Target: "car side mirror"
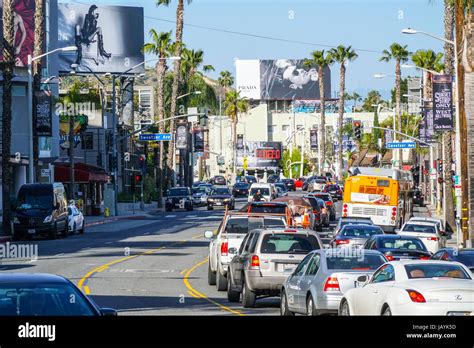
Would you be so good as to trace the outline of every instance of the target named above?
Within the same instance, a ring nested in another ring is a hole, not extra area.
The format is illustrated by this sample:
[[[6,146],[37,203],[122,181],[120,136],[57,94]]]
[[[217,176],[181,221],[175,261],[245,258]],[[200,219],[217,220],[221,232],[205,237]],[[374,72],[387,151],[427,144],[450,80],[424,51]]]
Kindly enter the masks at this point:
[[[354,282],[355,287],[362,287],[369,281],[369,277],[366,275],[362,275],[357,278],[358,279]]]
[[[231,248],[227,251],[231,254],[236,254],[238,250],[236,249],[238,248],[233,247]]]
[[[213,231],[205,231],[204,233],[204,237],[207,239],[211,239],[215,236],[214,235]]]
[[[111,308],[101,308],[100,311],[103,317],[104,316],[117,316],[118,314],[116,310]]]

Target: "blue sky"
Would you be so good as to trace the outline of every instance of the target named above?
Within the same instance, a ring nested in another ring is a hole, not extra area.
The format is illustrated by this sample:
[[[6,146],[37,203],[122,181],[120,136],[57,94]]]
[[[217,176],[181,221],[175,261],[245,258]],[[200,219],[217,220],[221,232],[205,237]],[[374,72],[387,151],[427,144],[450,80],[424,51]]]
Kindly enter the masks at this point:
[[[394,84],[394,78],[374,79],[373,74],[378,73],[394,74],[394,63],[379,62],[380,52],[394,42],[408,45],[408,49],[413,52],[420,48],[442,51],[442,42],[420,35],[401,35],[401,29],[410,27],[443,36],[443,0],[194,0],[185,10],[185,24],[203,26],[238,32],[305,42],[306,44],[271,40],[215,31],[191,26],[184,26],[184,40],[189,48],[204,50],[205,63],[213,65],[217,71],[209,74],[215,78],[220,70],[229,70],[235,74],[234,59],[306,58],[314,49],[330,49],[319,45],[336,46],[340,44],[351,45],[358,50],[359,58],[348,66],[346,85],[349,92],[356,91],[364,96],[368,90],[375,89],[380,90],[385,97]],[[144,7],[145,17],[145,40],[149,39],[148,32],[151,27],[159,31],[174,31],[176,25],[170,21],[175,21],[176,1],[169,7],[156,7],[154,0],[75,0],[71,2],[92,3],[99,5],[120,5]],[[339,68],[332,66],[332,91],[338,90]],[[417,76],[416,70],[402,70],[405,76]]]

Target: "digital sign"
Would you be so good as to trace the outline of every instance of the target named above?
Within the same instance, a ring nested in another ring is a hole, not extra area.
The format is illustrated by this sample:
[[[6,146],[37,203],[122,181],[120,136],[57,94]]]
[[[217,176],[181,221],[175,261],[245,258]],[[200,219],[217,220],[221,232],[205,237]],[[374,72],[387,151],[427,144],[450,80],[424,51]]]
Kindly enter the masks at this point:
[[[277,168],[282,155],[282,142],[243,142],[243,146],[241,148],[237,147],[237,166],[243,169],[244,157],[247,157],[247,164],[248,168],[253,169]]]

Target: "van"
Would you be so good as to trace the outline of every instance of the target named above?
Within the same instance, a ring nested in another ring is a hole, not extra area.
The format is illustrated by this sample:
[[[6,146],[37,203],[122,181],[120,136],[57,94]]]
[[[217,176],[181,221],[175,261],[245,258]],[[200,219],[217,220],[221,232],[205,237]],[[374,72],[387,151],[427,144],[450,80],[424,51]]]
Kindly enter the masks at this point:
[[[253,201],[253,197],[259,189],[266,202],[273,200],[277,197],[276,189],[274,185],[270,183],[253,183],[251,186],[249,191],[248,202],[252,202]]]
[[[68,217],[67,202],[64,187],[62,183],[50,183],[46,184],[28,184],[22,185],[19,191],[13,211],[12,222],[13,220],[13,240],[30,239],[34,236],[46,236],[52,239],[56,239],[60,232],[64,238],[68,236]]]

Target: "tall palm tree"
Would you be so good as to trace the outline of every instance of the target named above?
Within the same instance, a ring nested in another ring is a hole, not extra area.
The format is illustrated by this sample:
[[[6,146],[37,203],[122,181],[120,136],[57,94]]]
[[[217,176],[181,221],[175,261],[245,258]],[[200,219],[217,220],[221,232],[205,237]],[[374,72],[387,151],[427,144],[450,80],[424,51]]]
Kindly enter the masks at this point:
[[[442,59],[444,54],[440,53],[436,53],[431,50],[418,50],[414,53],[413,53],[411,58],[414,64],[418,67],[438,72],[444,70],[444,65]],[[427,72],[428,73],[424,73],[424,82],[423,80],[424,88],[424,93],[423,100],[432,100],[432,85],[431,81],[432,77],[432,74]]]
[[[231,118],[232,122],[232,133],[233,140],[232,144],[233,154],[233,169],[235,173],[236,167],[236,155],[237,133],[237,129],[238,117],[239,113],[246,112],[249,108],[249,100],[245,97],[240,97],[240,91],[229,91],[226,95],[225,101],[224,103],[225,109],[224,113]]]
[[[357,92],[353,92],[351,96],[351,98],[354,102],[353,108],[355,112],[355,110],[358,102],[362,101],[362,97]]]
[[[35,0],[34,27],[34,49],[33,56],[40,56],[43,52],[45,32],[44,0]],[[33,121],[33,157],[34,161],[35,177],[39,179],[41,171],[38,164],[39,160],[39,140],[36,129],[36,120],[35,113],[33,113],[34,120]],[[34,76],[33,85],[33,92],[41,90],[41,60],[39,59],[33,63],[33,72]],[[33,97],[34,99],[34,92]]]
[[[389,62],[395,60],[396,64],[395,68],[396,100],[397,129],[401,133],[402,126],[401,95],[401,63],[404,63],[408,61],[410,53],[407,49],[407,45],[403,46],[397,43],[393,43],[388,50],[384,50],[382,57],[380,57],[379,61]],[[399,149],[398,156],[399,160],[399,164],[400,168],[402,164],[402,149]],[[396,139],[395,134],[394,135],[394,139]]]
[[[185,0],[177,0],[176,21],[176,35],[174,49],[174,56],[181,57],[183,47],[182,42],[184,18],[184,4]],[[179,89],[181,65],[181,60],[176,60],[174,64],[174,72],[172,89],[170,115],[175,117],[177,109],[177,101]],[[168,168],[172,168],[174,172],[173,164],[174,148],[174,142],[170,140],[168,148],[167,161]],[[173,0],[157,0],[156,5],[158,6],[162,5],[169,6]],[[175,121],[171,119],[170,126],[170,133],[174,133],[174,127]],[[193,0],[186,0],[188,6]],[[169,175],[170,182],[172,175]]]
[[[198,50],[183,48],[181,63],[181,70],[180,72],[181,76],[181,80],[184,84],[191,79],[195,74],[202,74],[197,70],[202,66],[202,71],[207,72],[215,70],[212,65],[203,65],[204,59],[204,52],[200,49]]]
[[[142,50],[146,53],[150,53],[156,55],[160,58],[156,66],[157,78],[157,97],[158,121],[165,119],[164,104],[164,90],[165,74],[167,69],[166,60],[165,58],[169,57],[170,53],[171,37],[171,32],[162,32],[158,34],[154,29],[150,29],[151,42],[145,44]],[[158,208],[162,208],[163,180],[163,165],[164,143],[162,140],[160,144],[158,164],[157,186],[158,196],[157,194]],[[165,133],[165,126],[164,122],[159,122],[159,133]]]
[[[316,66],[318,67],[318,76],[319,88],[321,104],[321,120],[320,125],[321,143],[320,148],[322,149],[321,154],[321,168],[319,168],[320,173],[322,176],[325,162],[326,162],[326,130],[325,107],[325,85],[324,81],[325,69],[329,66],[335,62],[331,54],[326,54],[324,50],[316,50],[311,53],[312,57],[309,59],[305,60],[305,65]]]
[[[343,179],[343,170],[342,135],[345,97],[345,83],[346,67],[346,63],[353,61],[358,57],[357,53],[353,50],[351,46],[346,47],[342,45],[338,45],[340,46],[330,49],[329,54],[334,61],[340,64],[339,102],[338,111],[339,115],[338,119],[339,135],[338,133],[339,146],[340,146],[338,159],[339,179]]]
[[[4,0],[3,3],[3,90],[3,98],[2,102],[3,110],[2,114],[3,119],[2,126],[2,197],[3,225],[2,230],[5,235],[11,235],[11,218],[10,195],[10,188],[12,184],[12,169],[10,161],[11,151],[11,134],[12,112],[12,80],[15,61],[14,38],[14,25],[13,12],[14,0]]]

